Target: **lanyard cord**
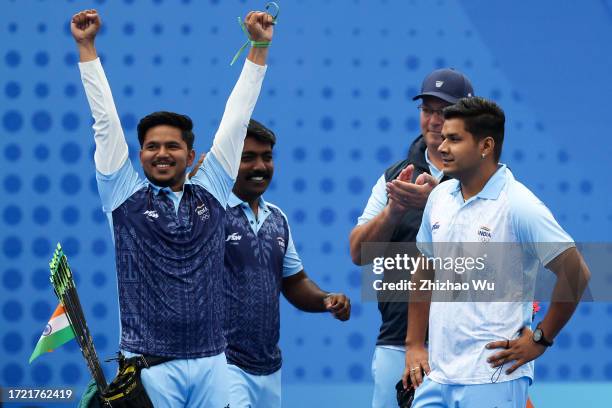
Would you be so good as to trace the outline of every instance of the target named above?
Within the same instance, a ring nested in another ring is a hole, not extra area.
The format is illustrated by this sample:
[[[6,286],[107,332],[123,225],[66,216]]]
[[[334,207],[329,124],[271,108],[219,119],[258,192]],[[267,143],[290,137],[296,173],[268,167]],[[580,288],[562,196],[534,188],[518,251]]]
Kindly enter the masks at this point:
[[[246,48],[246,47],[250,45],[255,48],[266,48],[270,46],[272,42],[270,41],[253,41],[241,18],[238,16],[238,23],[247,38],[247,40],[240,48],[236,53],[231,62],[230,63],[230,67],[234,64],[238,58]],[[273,19],[273,24],[276,24],[280,10],[280,8],[277,3],[273,2],[266,3],[265,9],[268,10],[273,6],[276,10],[276,14],[272,15]]]

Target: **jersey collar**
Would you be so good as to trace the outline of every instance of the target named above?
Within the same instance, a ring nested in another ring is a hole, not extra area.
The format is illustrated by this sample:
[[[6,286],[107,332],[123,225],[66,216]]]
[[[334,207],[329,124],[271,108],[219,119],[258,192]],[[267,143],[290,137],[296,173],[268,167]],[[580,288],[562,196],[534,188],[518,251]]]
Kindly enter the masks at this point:
[[[244,204],[248,206],[247,202],[243,201],[239,198],[232,192],[231,192],[229,197],[228,199],[227,206],[231,208],[234,208],[242,204]],[[264,200],[263,196],[259,196],[259,208],[260,208],[267,211],[268,209],[267,203]]]
[[[492,175],[483,188],[473,199],[479,198],[484,199],[496,200],[499,196],[505,185],[507,180],[506,177],[507,174],[511,175],[510,171],[508,170],[506,165],[499,163],[496,172]],[[460,193],[460,182],[457,180],[452,180],[457,184],[452,192],[453,194]]]

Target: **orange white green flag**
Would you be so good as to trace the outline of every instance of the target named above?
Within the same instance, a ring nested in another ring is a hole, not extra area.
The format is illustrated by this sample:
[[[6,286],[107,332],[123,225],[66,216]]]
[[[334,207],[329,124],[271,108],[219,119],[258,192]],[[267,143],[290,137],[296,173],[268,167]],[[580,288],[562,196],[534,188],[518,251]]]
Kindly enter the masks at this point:
[[[69,322],[63,306],[60,304],[56,309],[45,328],[29,360],[29,364],[36,358],[45,352],[49,352],[69,341],[75,337],[73,330]]]

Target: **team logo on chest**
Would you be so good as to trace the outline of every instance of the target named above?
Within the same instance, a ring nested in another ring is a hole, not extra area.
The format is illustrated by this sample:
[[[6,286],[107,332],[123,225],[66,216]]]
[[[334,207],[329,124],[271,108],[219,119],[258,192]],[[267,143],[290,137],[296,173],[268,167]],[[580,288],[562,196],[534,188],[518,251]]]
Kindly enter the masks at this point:
[[[285,250],[286,245],[283,237],[277,237],[277,241],[282,250]]]
[[[148,220],[150,220],[157,219],[159,216],[156,210],[147,210],[142,214],[146,216]]]
[[[205,204],[200,204],[202,205],[197,206],[195,210],[196,213],[199,218],[203,221],[205,221],[210,218],[210,212],[208,208]]]
[[[436,222],[432,225],[431,230],[433,232],[434,232],[440,228],[440,223],[438,222]]]
[[[225,241],[231,244],[238,244],[238,243],[241,239],[243,237],[236,232],[232,233],[233,234],[228,235]]]
[[[481,242],[488,242],[490,241],[492,237],[492,233],[491,229],[485,226],[481,226],[477,232],[478,238]]]

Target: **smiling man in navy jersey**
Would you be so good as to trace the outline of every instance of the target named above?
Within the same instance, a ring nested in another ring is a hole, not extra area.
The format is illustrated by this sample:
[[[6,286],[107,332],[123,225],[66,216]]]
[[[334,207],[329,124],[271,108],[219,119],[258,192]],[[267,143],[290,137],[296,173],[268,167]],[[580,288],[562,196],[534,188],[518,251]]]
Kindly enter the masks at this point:
[[[292,239],[287,218],[279,208],[263,199],[262,195],[268,187],[274,173],[273,150],[276,140],[274,133],[255,120],[251,120],[249,124],[236,183],[228,201],[226,223],[224,290],[226,303],[225,331],[228,343],[226,353],[229,364],[231,407],[270,408],[281,408],[281,352],[278,346],[280,325],[279,300],[280,292],[298,309],[309,312],[329,312],[336,318],[343,321],[350,318],[350,301],[344,294],[324,292],[306,275]]]
[[[186,116],[170,112],[156,112],[143,118],[138,125],[141,164],[146,176],[144,180],[139,177],[128,157],[128,149],[110,89],[93,43],[102,21],[95,10],[87,10],[72,16],[71,31],[79,49],[81,77],[94,120],[95,160],[98,186],[104,210],[109,220],[115,244],[121,327],[121,349],[125,354],[169,358],[173,360],[142,370],[143,385],[154,405],[160,407],[227,407],[229,402],[225,339],[222,324],[224,314],[222,292],[225,217],[228,199],[237,174],[247,126],[259,94],[266,69],[265,63],[273,33],[273,19],[268,13],[252,12],[245,17],[245,25],[257,47],[251,48],[241,74],[229,98],[211,149],[202,164],[202,171],[186,182],[185,169],[194,161],[192,121]]]

